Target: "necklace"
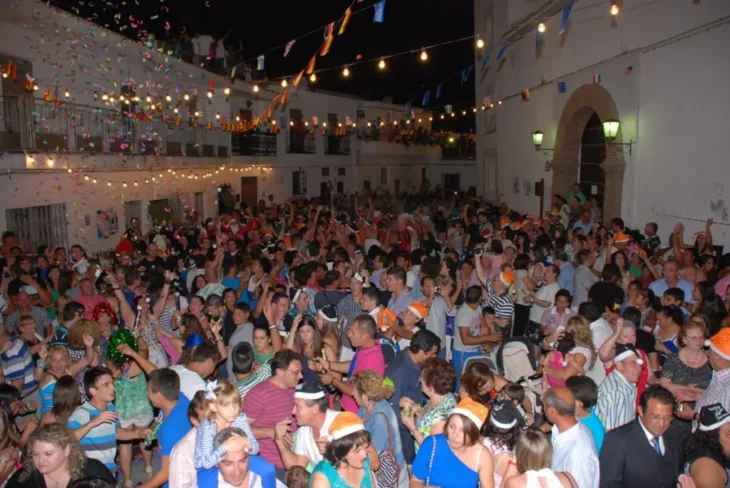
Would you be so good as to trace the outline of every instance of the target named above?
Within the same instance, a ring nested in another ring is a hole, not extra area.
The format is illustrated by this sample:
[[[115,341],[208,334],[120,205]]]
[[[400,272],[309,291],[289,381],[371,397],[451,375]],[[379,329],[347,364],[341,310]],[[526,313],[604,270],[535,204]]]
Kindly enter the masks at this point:
[[[702,360],[703,351],[698,351],[698,353],[694,359],[690,359],[688,356],[688,352],[685,348],[681,351],[683,352],[685,357],[685,361],[688,366],[696,367]]]

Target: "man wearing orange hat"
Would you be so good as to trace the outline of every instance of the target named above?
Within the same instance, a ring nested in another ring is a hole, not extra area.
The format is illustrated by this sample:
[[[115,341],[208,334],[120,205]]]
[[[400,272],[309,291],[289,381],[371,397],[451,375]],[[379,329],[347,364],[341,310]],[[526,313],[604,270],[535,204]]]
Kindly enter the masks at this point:
[[[720,403],[726,410],[730,410],[730,328],[723,328],[704,344],[709,347],[708,358],[714,373],[710,383],[706,390],[701,395],[697,401],[693,411],[687,404],[682,404],[682,409],[678,415],[683,418],[688,419],[695,419],[694,413],[699,412],[702,407],[716,403]],[[688,398],[681,398],[682,401],[692,401],[695,399],[688,396]]]

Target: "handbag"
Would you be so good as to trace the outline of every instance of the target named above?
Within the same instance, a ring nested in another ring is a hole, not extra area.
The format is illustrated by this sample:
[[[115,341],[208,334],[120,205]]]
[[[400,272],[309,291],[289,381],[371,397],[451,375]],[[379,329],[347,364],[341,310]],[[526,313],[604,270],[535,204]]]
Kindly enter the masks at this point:
[[[385,420],[388,431],[388,447],[380,453],[378,455],[380,462],[380,468],[374,473],[377,481],[378,487],[387,488],[392,488],[397,486],[400,475],[400,467],[395,456],[392,441],[392,432],[390,423],[387,416],[383,412],[379,412]]]

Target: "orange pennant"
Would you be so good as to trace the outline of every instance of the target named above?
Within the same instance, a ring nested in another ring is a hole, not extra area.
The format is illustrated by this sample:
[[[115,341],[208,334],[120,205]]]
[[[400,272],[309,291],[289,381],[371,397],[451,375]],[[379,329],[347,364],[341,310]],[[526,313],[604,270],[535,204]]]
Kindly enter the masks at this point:
[[[281,105],[284,106],[286,105],[288,96],[288,90],[287,88],[284,92],[284,93],[281,100]]]
[[[345,31],[348,24],[352,15],[352,7],[348,7],[346,11],[338,32],[338,35],[342,35]]]
[[[326,39],[319,56],[323,56],[327,55],[331,47],[333,40],[334,40],[334,36],[330,34]]]
[[[301,71],[297,76],[294,81],[293,84],[294,87],[297,87],[299,84],[301,80],[304,73],[304,71]]]
[[[310,61],[308,65],[307,64],[306,73],[307,75],[311,75],[313,73],[315,66],[316,58],[316,54]]]

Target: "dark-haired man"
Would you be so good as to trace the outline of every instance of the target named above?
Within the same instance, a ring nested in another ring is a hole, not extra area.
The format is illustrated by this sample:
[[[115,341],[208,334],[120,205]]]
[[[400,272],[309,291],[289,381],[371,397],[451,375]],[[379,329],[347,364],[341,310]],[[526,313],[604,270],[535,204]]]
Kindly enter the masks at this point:
[[[681,473],[682,439],[676,430],[670,428],[674,414],[674,395],[664,387],[654,385],[647,388],[642,394],[638,418],[606,435],[600,457],[600,488],[644,488],[649,486],[660,488],[674,488],[677,484],[677,477]]]
[[[406,281],[407,277],[405,269],[399,266],[394,266],[388,269],[386,277],[386,286],[388,291],[392,293],[387,308],[397,315],[405,312],[414,300],[410,290],[406,287]]]
[[[65,305],[61,313],[60,322],[56,328],[50,343],[51,346],[61,345],[62,346],[68,346],[69,340],[68,336],[71,329],[78,321],[84,317],[85,306],[75,301],[71,301]]]
[[[232,366],[232,373],[231,378],[235,377],[236,386],[242,399],[244,399],[248,392],[255,386],[271,377],[271,364],[269,360],[254,371],[254,355],[253,346],[249,343],[245,342],[241,342],[234,347],[230,354],[230,358]]]
[[[80,443],[86,457],[100,460],[113,474],[118,469],[115,460],[117,449],[117,440],[128,441],[144,438],[150,431],[146,428],[139,428],[129,429],[121,428],[113,403],[115,396],[114,380],[111,371],[103,367],[95,367],[88,370],[84,376],[84,384],[85,392],[89,400],[84,403],[73,412],[68,421],[68,428],[72,430],[75,437]]]
[[[160,445],[160,469],[148,480],[140,485],[143,488],[156,488],[160,486],[167,488],[170,475],[170,459],[174,446],[193,428],[188,416],[190,403],[189,399],[181,393],[180,377],[172,370],[168,368],[154,370],[149,376],[147,391],[150,401],[155,408],[161,410],[164,416],[162,422],[158,428],[156,437]]]

